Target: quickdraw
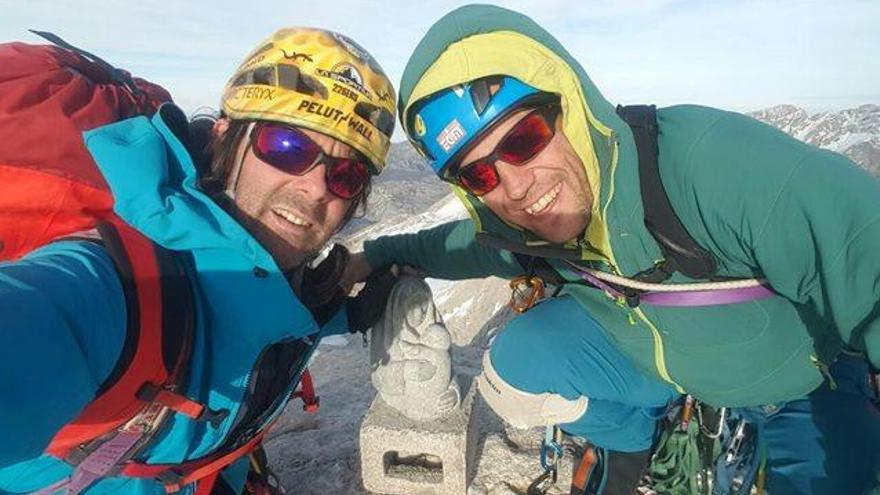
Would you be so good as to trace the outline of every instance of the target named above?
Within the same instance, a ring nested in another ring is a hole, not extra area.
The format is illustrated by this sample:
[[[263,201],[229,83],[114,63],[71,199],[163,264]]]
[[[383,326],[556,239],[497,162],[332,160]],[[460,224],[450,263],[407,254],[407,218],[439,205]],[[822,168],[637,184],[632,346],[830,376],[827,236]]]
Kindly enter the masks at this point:
[[[562,440],[562,430],[557,426],[548,426],[545,433],[545,437],[541,447],[540,461],[544,472],[534,480],[529,486],[527,490],[527,495],[544,495],[556,482],[558,478],[558,467],[560,459],[563,457]]]

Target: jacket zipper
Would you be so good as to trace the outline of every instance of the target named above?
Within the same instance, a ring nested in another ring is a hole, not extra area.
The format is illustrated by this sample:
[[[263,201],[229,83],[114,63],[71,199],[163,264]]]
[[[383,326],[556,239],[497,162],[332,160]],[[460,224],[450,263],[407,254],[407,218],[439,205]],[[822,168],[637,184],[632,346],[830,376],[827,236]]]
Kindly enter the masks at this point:
[[[234,449],[250,440],[263,426],[268,418],[276,413],[281,403],[289,396],[291,386],[295,386],[296,378],[300,376],[311,350],[315,344],[309,337],[296,340],[289,339],[270,345],[261,352],[252,370],[246,375],[245,384],[246,391],[242,407],[228,433],[226,442],[218,450],[229,448]],[[269,367],[275,374],[264,384],[259,383],[260,374],[264,369],[269,352],[276,354]],[[276,394],[271,394],[282,381],[285,387]],[[288,362],[279,361],[290,355],[292,360]],[[261,385],[266,389],[262,391],[256,390],[257,385]],[[270,403],[264,404],[270,398]]]
[[[674,386],[679,393],[685,393],[684,389],[676,382],[673,380],[668,371],[665,360],[665,353],[663,340],[660,332],[655,325],[651,322],[640,308],[631,309],[650,330],[652,334],[654,347],[654,361],[655,367],[660,377],[667,382]],[[602,212],[602,216],[607,219],[607,211],[611,203],[613,196],[614,173],[615,173],[619,157],[619,141],[616,133],[612,131],[608,139],[613,140],[612,153],[611,178],[609,185],[610,189],[608,198]],[[618,265],[614,257],[613,250],[608,250],[609,266],[613,273],[617,275],[621,275],[617,267]],[[608,235],[610,245],[610,231]]]

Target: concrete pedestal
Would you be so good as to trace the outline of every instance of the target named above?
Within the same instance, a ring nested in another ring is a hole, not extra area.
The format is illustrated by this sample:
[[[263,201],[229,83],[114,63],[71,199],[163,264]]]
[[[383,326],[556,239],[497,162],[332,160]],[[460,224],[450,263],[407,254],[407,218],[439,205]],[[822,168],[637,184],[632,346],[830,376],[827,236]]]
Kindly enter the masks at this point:
[[[389,406],[377,396],[365,417],[360,430],[360,447],[363,483],[366,489],[375,493],[402,495],[465,495],[474,469],[474,459],[478,435],[472,413],[475,396],[475,382],[471,380],[469,386],[462,386],[461,390],[466,393],[460,407],[443,418],[431,421],[416,421],[405,417]]]

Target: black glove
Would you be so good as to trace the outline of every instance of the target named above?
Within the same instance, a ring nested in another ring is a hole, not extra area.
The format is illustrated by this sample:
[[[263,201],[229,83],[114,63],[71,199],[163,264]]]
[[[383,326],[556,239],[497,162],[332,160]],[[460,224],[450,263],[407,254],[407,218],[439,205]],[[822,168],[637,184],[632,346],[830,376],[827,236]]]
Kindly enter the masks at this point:
[[[349,325],[349,332],[354,333],[364,333],[375,325],[384,313],[388,297],[397,280],[398,276],[392,271],[391,265],[373,271],[365,281],[365,285],[355,297],[349,297],[347,303],[347,314]]]
[[[307,267],[303,270],[300,284],[293,284],[294,290],[311,313],[320,326],[326,324],[342,307],[346,300],[346,295],[339,286],[338,282],[345,268],[349,254],[347,248],[337,243],[325,258],[317,267],[311,268]]]

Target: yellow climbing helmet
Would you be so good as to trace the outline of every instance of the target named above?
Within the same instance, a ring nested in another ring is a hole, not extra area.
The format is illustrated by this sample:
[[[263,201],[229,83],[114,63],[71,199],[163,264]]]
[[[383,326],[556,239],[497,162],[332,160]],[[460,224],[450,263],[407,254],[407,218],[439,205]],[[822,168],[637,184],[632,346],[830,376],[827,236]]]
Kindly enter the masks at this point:
[[[333,137],[355,148],[368,158],[376,175],[383,169],[394,127],[396,98],[392,84],[378,64],[366,50],[346,36],[327,30],[297,27],[279,30],[248,55],[226,85],[222,99],[222,111],[231,119],[278,121],[307,128]]]

